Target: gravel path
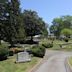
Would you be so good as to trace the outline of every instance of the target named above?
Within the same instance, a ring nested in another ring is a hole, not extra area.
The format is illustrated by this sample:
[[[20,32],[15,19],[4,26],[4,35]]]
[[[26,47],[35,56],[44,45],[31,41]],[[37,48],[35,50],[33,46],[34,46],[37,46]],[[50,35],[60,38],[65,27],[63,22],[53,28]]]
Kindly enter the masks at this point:
[[[67,72],[66,69],[65,65],[65,61],[66,57],[72,56],[72,53],[71,52],[67,52],[57,51],[48,50],[47,49],[46,54],[44,58],[44,61],[43,62],[40,66],[35,72]]]

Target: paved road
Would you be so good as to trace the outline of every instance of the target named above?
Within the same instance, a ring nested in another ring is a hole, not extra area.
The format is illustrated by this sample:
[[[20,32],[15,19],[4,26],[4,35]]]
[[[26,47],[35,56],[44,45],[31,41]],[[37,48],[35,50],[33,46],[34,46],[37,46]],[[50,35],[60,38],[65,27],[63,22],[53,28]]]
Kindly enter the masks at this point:
[[[35,72],[67,72],[66,69],[65,65],[65,61],[66,57],[71,56],[72,56],[72,53],[70,52],[54,51],[48,50],[47,50],[46,53],[45,57],[43,62],[40,66]]]

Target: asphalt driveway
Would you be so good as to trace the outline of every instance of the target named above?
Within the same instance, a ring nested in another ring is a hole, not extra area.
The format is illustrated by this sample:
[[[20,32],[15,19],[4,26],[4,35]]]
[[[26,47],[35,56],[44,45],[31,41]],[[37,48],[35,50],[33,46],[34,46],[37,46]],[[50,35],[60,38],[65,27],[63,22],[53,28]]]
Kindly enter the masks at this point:
[[[37,68],[35,72],[68,72],[66,70],[65,63],[65,59],[70,56],[72,56],[72,52],[68,52],[58,51],[47,50],[46,53],[46,55],[45,55],[43,63]]]

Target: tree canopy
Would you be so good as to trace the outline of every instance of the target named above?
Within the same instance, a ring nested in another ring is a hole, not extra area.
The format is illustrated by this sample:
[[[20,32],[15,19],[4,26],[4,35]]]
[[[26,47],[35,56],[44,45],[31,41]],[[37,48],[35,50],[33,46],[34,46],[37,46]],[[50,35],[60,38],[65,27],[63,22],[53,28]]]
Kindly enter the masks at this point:
[[[46,26],[45,27],[46,23],[42,20],[43,19],[39,17],[36,11],[28,10],[24,10],[23,15],[24,24],[24,28],[26,33],[26,36],[31,36],[31,38],[36,35],[43,34],[45,33],[48,34]]]
[[[22,19],[20,15],[19,1],[17,0],[13,0],[9,1],[5,3],[1,3],[0,6],[0,24],[1,28],[0,33],[0,41],[1,39],[7,41],[12,44],[14,40],[17,40],[15,39],[22,37],[19,35],[23,35],[24,37],[23,33],[24,35],[24,27],[22,30],[23,25],[22,27]],[[22,31],[22,32],[21,33],[21,31]]]
[[[68,16],[63,16],[58,18],[54,18],[52,22],[52,24],[50,28],[50,32],[53,33],[54,33],[55,36],[59,37],[61,33],[61,30],[65,29],[63,28],[71,29],[72,31],[72,16],[66,15]]]
[[[71,29],[66,29],[66,28],[62,30],[61,29],[61,34],[67,37],[70,37],[68,36],[72,35],[72,33]]]
[[[31,38],[36,35],[40,34],[47,35],[48,33],[47,28],[46,24],[47,25],[43,20],[41,17],[39,17],[36,11],[28,10],[24,10],[23,14],[20,9],[20,4],[19,0],[6,0],[6,2],[2,3],[0,3],[0,40],[4,40],[7,41],[12,45],[14,41],[20,40],[24,40],[26,37],[27,36],[31,36]]]

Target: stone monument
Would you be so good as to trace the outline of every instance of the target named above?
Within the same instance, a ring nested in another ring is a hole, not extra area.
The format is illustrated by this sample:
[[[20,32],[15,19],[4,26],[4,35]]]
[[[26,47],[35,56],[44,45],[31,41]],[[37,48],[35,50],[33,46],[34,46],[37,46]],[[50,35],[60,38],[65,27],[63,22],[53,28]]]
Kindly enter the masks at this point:
[[[16,63],[21,62],[26,62],[31,61],[31,57],[28,52],[24,51],[24,52],[17,53]]]

